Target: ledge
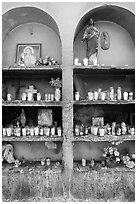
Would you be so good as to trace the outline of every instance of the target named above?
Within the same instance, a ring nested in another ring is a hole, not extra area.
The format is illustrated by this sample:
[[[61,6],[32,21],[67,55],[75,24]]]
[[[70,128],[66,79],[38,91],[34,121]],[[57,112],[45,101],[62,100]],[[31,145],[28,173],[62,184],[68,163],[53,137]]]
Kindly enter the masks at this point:
[[[89,141],[100,142],[104,141],[105,142],[122,141],[134,141],[135,139],[135,135],[131,136],[133,135],[123,135],[119,136],[105,135],[104,137],[96,136],[92,134],[87,134],[89,135],[81,136],[74,136],[74,141]]]
[[[47,102],[43,100],[44,101],[40,100],[42,101],[31,101],[33,102],[29,101],[24,101],[17,100],[13,101],[4,101],[2,102],[2,106],[20,106],[23,107],[21,106],[35,107],[33,106],[38,107],[36,106],[41,107],[41,106],[46,107],[52,107],[50,106],[62,107],[62,101],[57,101],[59,102],[55,101]]]
[[[130,101],[120,100],[121,101],[117,100],[113,101],[105,100],[106,101],[98,100],[94,101],[88,100],[80,100],[78,101],[73,101],[73,104],[76,105],[106,105],[104,104],[113,105],[124,105],[131,104],[135,104],[135,100]]]
[[[116,66],[112,65],[108,66],[103,65],[93,66],[95,65],[83,66],[84,65],[80,66],[75,66],[74,64],[73,69],[75,74],[86,74],[92,72],[92,74],[95,73],[100,73],[100,74],[105,72],[105,73],[110,75],[113,74],[121,74],[119,73],[128,74],[134,74],[135,72],[135,68],[127,66]]]
[[[5,141],[21,141],[19,142],[26,141],[63,141],[63,137],[58,137],[57,135],[54,137],[48,136],[50,137],[44,136],[33,136],[35,137],[30,136],[26,137],[28,136],[23,136],[17,137],[13,136],[9,137],[4,137],[3,135],[2,139],[3,143]]]

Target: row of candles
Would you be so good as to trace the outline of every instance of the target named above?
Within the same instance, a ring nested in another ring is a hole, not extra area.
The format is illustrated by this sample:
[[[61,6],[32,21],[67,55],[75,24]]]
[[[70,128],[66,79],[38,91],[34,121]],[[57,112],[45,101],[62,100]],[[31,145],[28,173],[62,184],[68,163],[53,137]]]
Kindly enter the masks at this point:
[[[25,127],[20,128],[22,127],[3,127],[3,136],[9,136],[7,137],[14,136],[18,136],[16,137],[25,136],[48,136],[53,137],[57,135],[59,137],[63,136],[62,135],[62,131],[61,127],[54,128],[56,127],[52,126],[54,127],[44,127],[40,126],[32,127],[27,126]]]
[[[116,122],[113,122],[111,126],[109,125],[111,124],[106,124],[106,125],[101,127],[99,126],[94,126],[86,127],[82,124],[83,125],[75,125],[75,135],[78,136],[88,135],[90,133],[94,135],[98,135],[102,137],[106,135],[110,135],[115,136],[115,135],[117,136],[124,135],[128,134],[133,135],[135,134],[135,128],[133,126],[129,126],[127,125],[123,122],[120,124],[116,124]]]
[[[123,100],[121,99],[128,101],[128,100],[131,101],[133,100],[133,92],[126,92],[126,91],[122,93],[121,87],[118,87],[116,93],[115,92],[114,87],[109,87],[111,88],[107,91],[102,91],[101,87],[100,89],[99,87],[98,90],[93,92],[88,92],[88,100],[103,100],[101,101],[108,100]],[[75,92],[75,99],[76,101],[80,100],[80,94],[79,92]],[[123,94],[123,98],[122,96]]]

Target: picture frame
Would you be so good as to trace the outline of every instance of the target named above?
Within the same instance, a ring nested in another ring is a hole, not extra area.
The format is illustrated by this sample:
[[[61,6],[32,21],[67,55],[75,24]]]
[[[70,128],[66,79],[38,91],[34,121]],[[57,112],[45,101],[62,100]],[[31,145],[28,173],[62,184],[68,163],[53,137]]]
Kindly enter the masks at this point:
[[[36,60],[39,60],[37,59],[41,58],[41,43],[19,43],[18,45],[17,43],[16,52],[15,63],[22,66],[26,64],[25,63],[23,60],[24,60],[24,57],[27,52],[27,50],[31,50],[30,51],[33,56],[31,59],[31,60],[29,59],[31,62],[32,65],[35,64]],[[22,63],[21,61],[22,59]]]
[[[104,126],[104,117],[92,117],[92,126],[97,126],[101,127]]]
[[[52,126],[53,124],[53,114],[52,109],[38,109],[38,125],[41,126]]]

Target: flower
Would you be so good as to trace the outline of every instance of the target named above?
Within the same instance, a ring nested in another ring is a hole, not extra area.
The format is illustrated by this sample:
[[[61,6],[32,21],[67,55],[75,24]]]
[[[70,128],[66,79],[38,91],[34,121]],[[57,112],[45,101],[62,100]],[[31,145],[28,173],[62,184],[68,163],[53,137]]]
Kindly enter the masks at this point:
[[[116,157],[116,162],[120,162],[120,158],[118,157]]]
[[[119,156],[119,152],[116,150],[115,149],[114,154],[115,156]]]
[[[48,82],[52,85],[50,86],[54,86],[57,90],[57,88],[61,88],[62,86],[62,80],[58,79],[60,78],[54,79],[52,77],[50,82]]]

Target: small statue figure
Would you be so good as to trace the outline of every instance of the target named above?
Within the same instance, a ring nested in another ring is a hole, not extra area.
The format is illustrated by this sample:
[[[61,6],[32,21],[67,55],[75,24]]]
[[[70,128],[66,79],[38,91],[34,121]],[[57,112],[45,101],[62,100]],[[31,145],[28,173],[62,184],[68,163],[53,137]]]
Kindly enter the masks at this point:
[[[90,18],[89,24],[86,29],[83,36],[82,41],[83,42],[85,42],[86,40],[87,44],[87,51],[86,56],[87,54],[86,58],[87,57],[91,63],[92,61],[93,63],[93,64],[97,64],[97,60],[98,48],[98,40],[100,33],[96,27],[95,28],[93,20],[94,19]],[[94,58],[96,62],[94,63],[93,61],[94,61]]]

